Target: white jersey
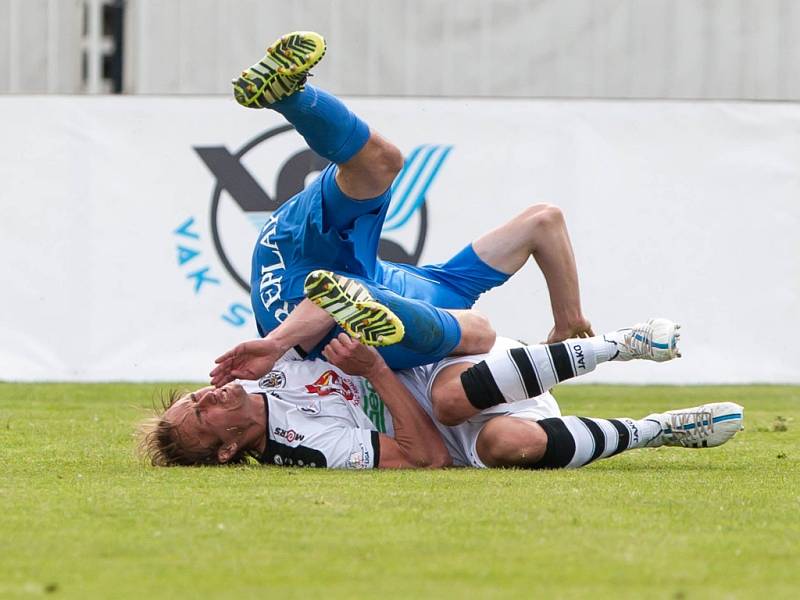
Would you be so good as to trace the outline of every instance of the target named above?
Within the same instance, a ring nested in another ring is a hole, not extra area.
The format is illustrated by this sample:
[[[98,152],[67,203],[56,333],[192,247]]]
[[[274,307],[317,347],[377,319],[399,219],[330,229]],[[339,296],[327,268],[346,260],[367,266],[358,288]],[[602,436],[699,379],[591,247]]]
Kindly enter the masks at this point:
[[[275,364],[273,370],[259,380],[239,382],[248,393],[259,393],[267,396],[268,426],[267,447],[262,459],[266,463],[280,465],[359,469],[378,467],[380,448],[377,427],[367,415],[377,396],[365,379],[348,375],[327,362],[320,360],[301,360],[294,353],[290,353]],[[380,422],[380,418],[376,415],[375,421]]]
[[[239,381],[247,392],[264,394],[267,398],[269,434],[264,461],[270,464],[282,465],[361,469],[378,467],[380,454],[379,433],[394,434],[391,415],[369,381],[362,377],[348,375],[324,360],[301,360],[298,354],[291,351],[275,364],[271,372],[257,381]],[[508,416],[533,420],[560,416],[560,410],[554,398],[548,392],[532,399],[490,407],[459,426],[449,427],[433,421],[443,438],[456,466],[484,467],[476,453],[476,442],[482,427],[494,416]],[[433,419],[430,391],[435,378],[445,367],[466,362],[476,364],[487,358],[487,354],[451,357],[434,364],[401,371],[396,374],[429,416]],[[499,338],[492,352],[503,351],[522,344],[506,338]]]

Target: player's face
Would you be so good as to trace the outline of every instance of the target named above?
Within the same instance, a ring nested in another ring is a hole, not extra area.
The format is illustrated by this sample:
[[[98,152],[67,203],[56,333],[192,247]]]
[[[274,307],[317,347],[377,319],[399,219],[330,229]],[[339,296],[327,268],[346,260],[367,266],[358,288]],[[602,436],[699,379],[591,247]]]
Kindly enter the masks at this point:
[[[215,448],[233,442],[241,444],[244,434],[254,423],[253,407],[244,389],[238,383],[229,383],[221,388],[205,387],[185,395],[173,404],[163,416],[176,425],[182,443],[191,448]]]

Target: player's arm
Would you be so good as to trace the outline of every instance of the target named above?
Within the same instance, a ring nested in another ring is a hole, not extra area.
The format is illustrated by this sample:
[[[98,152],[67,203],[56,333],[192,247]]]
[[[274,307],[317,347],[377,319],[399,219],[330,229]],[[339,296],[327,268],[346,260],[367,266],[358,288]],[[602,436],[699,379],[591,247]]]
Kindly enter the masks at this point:
[[[366,377],[381,398],[391,414],[394,426],[395,438],[380,434],[380,468],[439,468],[448,466],[453,462],[442,439],[431,419],[375,350],[363,345],[343,333],[325,347],[323,354],[328,361],[350,374]]]
[[[272,369],[274,363],[290,349],[298,346],[307,351],[315,347],[325,336],[335,324],[333,318],[324,310],[305,299],[293,309],[284,321],[264,338],[241,343],[216,359],[216,367],[209,373],[212,385],[219,387],[236,379],[258,379]]]

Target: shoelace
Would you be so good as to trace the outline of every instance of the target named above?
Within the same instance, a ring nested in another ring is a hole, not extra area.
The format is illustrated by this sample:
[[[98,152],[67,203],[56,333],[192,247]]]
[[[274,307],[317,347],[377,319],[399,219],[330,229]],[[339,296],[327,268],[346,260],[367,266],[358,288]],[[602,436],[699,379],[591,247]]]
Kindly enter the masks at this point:
[[[649,356],[653,354],[652,346],[653,328],[649,322],[639,327],[631,330],[625,334],[624,340],[627,347],[635,354],[642,356]]]
[[[702,412],[680,413],[675,413],[670,415],[672,433],[684,446],[693,442],[700,442],[710,436],[714,430],[713,417],[710,411],[700,411]]]

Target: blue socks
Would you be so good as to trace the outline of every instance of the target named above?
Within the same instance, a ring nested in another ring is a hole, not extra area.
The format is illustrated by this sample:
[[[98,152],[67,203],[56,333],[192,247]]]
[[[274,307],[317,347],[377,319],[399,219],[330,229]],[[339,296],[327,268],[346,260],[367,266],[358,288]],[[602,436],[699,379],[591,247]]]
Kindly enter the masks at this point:
[[[334,96],[307,83],[304,90],[293,94],[269,107],[282,114],[296,129],[314,152],[336,164],[347,162],[351,158],[365,145],[370,135],[369,126],[349,110],[345,104]]]
[[[405,336],[401,342],[390,346],[377,348],[392,369],[403,369],[437,362],[450,354],[461,340],[461,328],[455,317],[450,313],[423,301],[407,298],[390,291],[369,286],[370,292],[375,300],[392,310],[403,323],[405,327]]]

